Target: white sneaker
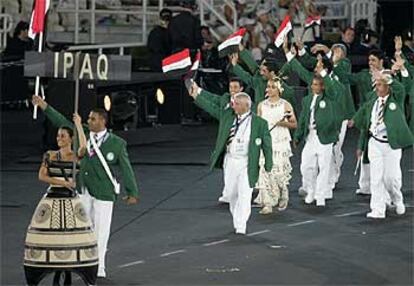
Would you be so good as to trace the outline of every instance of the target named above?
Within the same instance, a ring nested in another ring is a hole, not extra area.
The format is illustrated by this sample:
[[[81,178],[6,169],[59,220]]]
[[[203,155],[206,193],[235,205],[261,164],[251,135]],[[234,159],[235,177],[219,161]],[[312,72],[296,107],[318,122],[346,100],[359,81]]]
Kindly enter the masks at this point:
[[[229,203],[229,200],[226,198],[222,196],[220,198],[219,196],[218,202],[223,203]]]
[[[298,192],[299,196],[303,197],[307,195],[307,194],[306,190],[302,187],[301,186],[298,190]]]
[[[401,215],[405,214],[406,210],[406,208],[404,204],[405,203],[400,202],[402,203],[396,203],[395,206],[396,206],[395,210],[397,214],[397,215]]]
[[[358,195],[369,195],[371,194],[370,191],[366,191],[361,189],[358,189],[354,192]]]
[[[366,217],[368,218],[379,219],[384,219],[385,217],[385,213],[380,213],[376,211],[372,211],[368,213],[367,213]]]
[[[236,228],[235,233],[238,234],[245,235],[246,233],[246,229],[238,228]]]
[[[325,205],[325,199],[319,199],[317,200],[316,201],[316,206],[320,207],[324,207]]]
[[[308,194],[307,194],[304,201],[306,205],[307,204],[312,204],[314,200],[314,198],[313,198]]]
[[[105,269],[102,268],[98,268],[98,270],[97,277],[104,278],[106,277],[106,274]]]

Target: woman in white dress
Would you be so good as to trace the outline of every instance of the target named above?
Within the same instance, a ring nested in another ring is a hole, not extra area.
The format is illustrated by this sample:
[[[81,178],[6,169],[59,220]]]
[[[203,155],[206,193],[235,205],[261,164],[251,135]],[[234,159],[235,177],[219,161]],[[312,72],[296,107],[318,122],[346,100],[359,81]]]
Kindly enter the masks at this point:
[[[297,121],[291,104],[283,98],[283,89],[278,77],[274,76],[272,79],[268,80],[266,91],[267,99],[259,103],[258,108],[258,115],[265,119],[268,123],[270,132],[272,137],[273,159],[274,164],[271,173],[266,172],[263,165],[264,161],[262,153],[260,164],[261,168],[258,182],[256,186],[260,191],[255,201],[263,207],[259,214],[269,214],[273,212],[273,207],[278,207],[279,211],[285,210],[288,204],[289,197],[288,190],[288,185],[291,178],[291,167],[290,158],[292,155],[290,143],[291,140],[290,129],[295,129],[297,126]]]

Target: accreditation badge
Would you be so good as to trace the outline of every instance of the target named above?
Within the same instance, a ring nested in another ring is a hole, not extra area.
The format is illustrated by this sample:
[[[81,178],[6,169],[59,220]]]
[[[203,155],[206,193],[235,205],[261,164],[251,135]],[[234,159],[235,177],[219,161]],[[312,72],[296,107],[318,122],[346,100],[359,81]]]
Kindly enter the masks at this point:
[[[106,159],[109,161],[113,161],[114,159],[114,153],[113,152],[109,152],[108,154],[107,152]]]
[[[396,104],[392,102],[392,103],[389,104],[389,109],[393,111],[397,109],[397,108]]]
[[[255,144],[258,146],[259,146],[263,143],[262,142],[261,138],[256,138],[255,140]]]
[[[322,99],[319,103],[319,107],[323,109],[326,107],[326,102],[323,100]]]

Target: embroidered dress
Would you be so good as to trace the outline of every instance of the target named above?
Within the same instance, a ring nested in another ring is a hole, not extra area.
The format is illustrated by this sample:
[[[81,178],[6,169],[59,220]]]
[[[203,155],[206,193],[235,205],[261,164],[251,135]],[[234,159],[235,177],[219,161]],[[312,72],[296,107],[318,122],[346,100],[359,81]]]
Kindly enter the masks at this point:
[[[271,103],[268,98],[263,102],[261,111],[262,111],[261,117],[267,121],[269,126],[272,139],[273,157],[273,162],[274,164],[271,172],[267,173],[264,168],[264,157],[261,153],[260,164],[260,172],[258,182],[256,186],[259,190],[259,194],[255,200],[255,202],[265,207],[271,207],[278,206],[280,210],[285,209],[288,203],[289,198],[288,191],[288,185],[291,178],[291,173],[292,169],[290,161],[292,154],[290,143],[291,137],[289,129],[284,127],[274,125],[285,117],[285,105],[287,101],[283,99],[279,99],[276,103]]]
[[[98,266],[97,240],[90,220],[86,213],[82,202],[78,194],[74,191],[58,185],[50,185],[47,191],[38,204],[27,231],[25,243],[24,260],[24,266],[27,285],[38,285],[46,274],[54,272],[59,274],[54,278],[60,280],[61,272],[76,272],[87,285],[95,285]],[[64,181],[71,181],[73,161],[63,161],[58,151],[56,160],[52,160],[50,154],[46,153],[44,160],[49,176]],[[71,280],[70,276],[65,276],[65,283]],[[75,172],[79,172],[79,165],[77,165]]]

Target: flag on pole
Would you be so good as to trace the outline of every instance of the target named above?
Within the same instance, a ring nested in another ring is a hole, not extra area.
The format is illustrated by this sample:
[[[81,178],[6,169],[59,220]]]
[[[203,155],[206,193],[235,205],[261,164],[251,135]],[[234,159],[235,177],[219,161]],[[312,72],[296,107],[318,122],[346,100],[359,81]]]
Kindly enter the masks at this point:
[[[285,38],[292,29],[292,25],[290,20],[290,16],[288,15],[286,15],[277,31],[275,35],[275,39],[274,43],[276,47],[280,47],[282,45]]]
[[[239,49],[239,44],[241,43],[242,39],[246,32],[246,28],[242,28],[232,34],[224,41],[218,46],[219,58],[225,57],[225,56],[238,51]]]
[[[305,29],[309,28],[315,25],[321,25],[321,16],[317,15],[309,15],[305,20],[305,26],[304,24]]]
[[[35,38],[37,34],[44,32],[46,14],[50,6],[50,0],[34,0],[34,6],[30,22],[29,31],[28,33],[30,38],[34,39]]]
[[[185,76],[184,79],[193,78],[195,78],[197,72],[200,66],[201,58],[201,54],[200,50],[198,50],[191,67]]]
[[[185,72],[187,71],[189,66],[191,66],[191,61],[190,52],[188,48],[167,57],[162,60],[162,69],[164,73],[175,72]]]

